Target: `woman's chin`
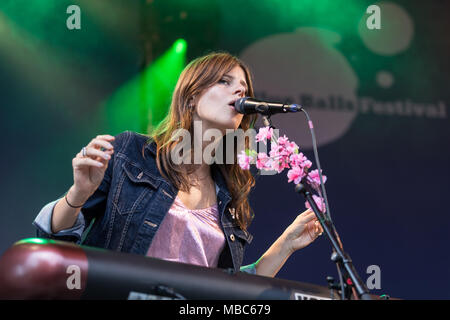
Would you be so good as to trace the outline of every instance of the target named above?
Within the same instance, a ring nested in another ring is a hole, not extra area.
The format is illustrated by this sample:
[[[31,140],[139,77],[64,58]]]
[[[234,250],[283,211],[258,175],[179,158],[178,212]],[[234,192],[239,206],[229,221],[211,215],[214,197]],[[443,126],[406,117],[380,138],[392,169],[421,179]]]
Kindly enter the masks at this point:
[[[232,118],[230,122],[232,123],[231,129],[232,129],[236,130],[240,125],[242,121],[243,117],[243,115],[241,114],[237,114],[233,117]]]
[[[234,118],[225,124],[225,129],[234,130],[238,129],[239,126],[241,122],[241,118]]]
[[[221,119],[217,119],[217,118],[212,121],[209,121],[209,125],[205,126],[208,127],[215,128],[220,130],[224,132],[225,135],[225,130],[236,130],[240,125],[242,121],[243,115],[239,114],[235,114],[233,115],[227,115],[227,117],[222,117]]]

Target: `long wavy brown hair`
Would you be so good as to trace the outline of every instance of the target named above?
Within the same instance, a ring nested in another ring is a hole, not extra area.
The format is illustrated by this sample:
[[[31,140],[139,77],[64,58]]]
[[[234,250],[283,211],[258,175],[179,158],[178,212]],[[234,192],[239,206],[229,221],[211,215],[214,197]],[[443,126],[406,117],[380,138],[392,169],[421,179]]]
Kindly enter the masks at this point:
[[[176,85],[168,114],[155,129],[151,131],[150,136],[157,146],[157,152],[156,159],[158,168],[161,174],[173,183],[176,188],[188,193],[192,184],[188,177],[189,172],[183,166],[174,164],[171,158],[171,150],[180,142],[172,138],[178,129],[186,129],[193,137],[193,119],[194,109],[191,104],[194,97],[199,97],[207,89],[221,80],[223,76],[237,66],[241,67],[244,72],[248,87],[246,95],[253,97],[254,95],[250,69],[240,60],[231,54],[223,52],[216,52],[198,58],[189,63],[182,72]],[[235,146],[234,160],[233,164],[217,164],[225,180],[232,197],[231,207],[235,209],[235,216],[240,227],[245,230],[249,227],[254,215],[248,201],[248,196],[255,183],[253,175],[247,170],[242,170],[237,162]],[[246,130],[252,127],[256,120],[256,115],[244,115],[238,129]],[[225,146],[226,135],[222,140],[222,145]],[[244,143],[248,147],[249,140]]]

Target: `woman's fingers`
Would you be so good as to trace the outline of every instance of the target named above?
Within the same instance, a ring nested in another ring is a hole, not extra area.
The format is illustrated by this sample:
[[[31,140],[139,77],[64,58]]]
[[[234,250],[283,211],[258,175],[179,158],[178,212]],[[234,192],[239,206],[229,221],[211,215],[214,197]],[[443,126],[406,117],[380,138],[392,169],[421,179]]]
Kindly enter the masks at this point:
[[[321,226],[319,221],[317,220],[309,222],[307,227],[309,234],[312,239],[315,239],[323,233],[323,229]]]
[[[297,218],[301,220],[302,222],[306,224],[315,219],[316,219],[315,213],[310,209],[307,210],[300,214]]]
[[[107,134],[105,135],[99,135],[95,138],[102,139],[104,139],[110,141],[114,140],[115,138],[116,137]]]
[[[318,220],[317,220],[315,221],[314,222],[314,231],[317,236],[318,236],[322,235],[323,231],[323,229]]]
[[[113,149],[113,145],[109,142],[100,138],[95,138],[85,147],[89,148],[90,147],[99,148],[103,148],[107,150],[111,150]]]
[[[308,224],[312,223],[314,226],[314,231],[320,234],[323,233],[323,229],[321,225],[312,209],[308,209],[298,216],[298,218],[302,220],[303,223]]]
[[[323,229],[314,212],[312,209],[308,209],[301,214],[297,217],[301,223],[306,225],[306,228],[308,233],[311,238],[311,239],[315,239],[320,235],[323,233]]]
[[[95,138],[91,140],[87,146],[83,148],[84,150],[84,155],[81,150],[76,156],[76,158],[91,158],[96,161],[104,164],[111,159],[111,155],[115,152],[111,142],[116,138],[110,135],[100,135]],[[92,162],[84,162],[84,164]]]
[[[101,167],[105,166],[110,159],[114,151],[114,147],[111,143],[116,137],[109,135],[98,135],[96,138],[92,139],[89,143],[84,149],[84,155],[82,150],[80,151],[73,160],[73,168],[79,168],[89,166]]]
[[[102,162],[94,160],[94,159],[87,157],[77,157],[73,159],[73,168],[76,169],[77,169],[88,166],[103,167],[104,165]]]
[[[86,156],[89,157],[99,157],[105,160],[110,160],[111,158],[110,154],[108,152],[102,151],[98,149],[91,147],[86,147]],[[94,160],[98,160],[100,159],[96,159]]]

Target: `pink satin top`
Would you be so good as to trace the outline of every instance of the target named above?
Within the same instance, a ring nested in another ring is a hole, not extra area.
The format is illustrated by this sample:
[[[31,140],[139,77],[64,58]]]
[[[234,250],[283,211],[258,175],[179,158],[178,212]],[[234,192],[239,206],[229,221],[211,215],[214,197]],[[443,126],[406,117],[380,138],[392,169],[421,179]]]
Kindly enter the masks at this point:
[[[173,261],[209,267],[217,267],[219,257],[225,245],[225,237],[220,227],[218,208],[216,204],[208,208],[191,210],[185,207],[181,200],[177,197],[162,222],[152,241],[151,245],[147,253],[147,256]]]

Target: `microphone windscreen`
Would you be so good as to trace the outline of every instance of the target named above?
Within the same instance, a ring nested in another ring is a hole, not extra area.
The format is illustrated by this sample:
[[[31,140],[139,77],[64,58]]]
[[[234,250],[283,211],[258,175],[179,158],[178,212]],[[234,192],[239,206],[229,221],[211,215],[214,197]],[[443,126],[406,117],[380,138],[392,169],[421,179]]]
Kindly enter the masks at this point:
[[[247,97],[243,97],[245,98],[241,98],[237,100],[236,99],[235,105],[235,109],[238,113],[245,114],[245,108],[244,110],[245,101],[249,98]]]

